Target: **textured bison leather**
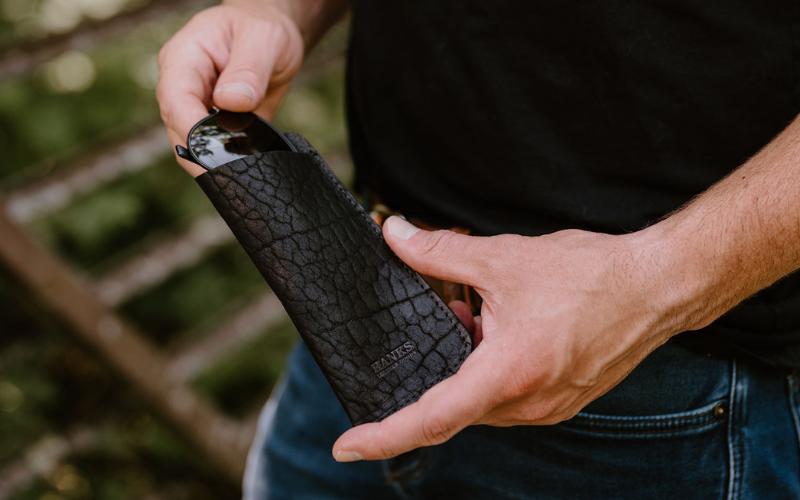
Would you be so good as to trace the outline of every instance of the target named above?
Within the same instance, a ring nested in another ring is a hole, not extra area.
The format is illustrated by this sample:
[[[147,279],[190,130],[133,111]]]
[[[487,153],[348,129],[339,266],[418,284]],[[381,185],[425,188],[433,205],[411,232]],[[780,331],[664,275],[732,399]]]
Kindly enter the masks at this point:
[[[318,153],[300,135],[286,134],[298,151],[265,152],[237,160],[198,176],[198,182],[284,306],[354,425],[379,420],[417,400],[428,388],[457,371],[472,348],[469,333],[435,292],[388,248],[377,225],[330,170]]]

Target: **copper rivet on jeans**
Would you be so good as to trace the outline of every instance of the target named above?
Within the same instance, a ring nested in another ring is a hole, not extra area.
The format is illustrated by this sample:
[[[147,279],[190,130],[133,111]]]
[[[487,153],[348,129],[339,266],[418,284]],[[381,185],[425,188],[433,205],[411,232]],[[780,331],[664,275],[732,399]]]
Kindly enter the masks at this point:
[[[714,408],[713,412],[715,417],[721,417],[725,415],[726,411],[724,404],[719,404],[714,407]]]

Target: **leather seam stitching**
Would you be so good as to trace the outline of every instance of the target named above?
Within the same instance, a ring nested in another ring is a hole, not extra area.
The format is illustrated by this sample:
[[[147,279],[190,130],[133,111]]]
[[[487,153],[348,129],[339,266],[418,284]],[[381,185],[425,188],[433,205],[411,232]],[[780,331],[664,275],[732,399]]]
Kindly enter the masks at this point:
[[[453,313],[445,310],[441,299],[421,278],[417,272],[412,270],[401,260],[395,256],[396,260],[407,270],[420,286],[425,289],[427,294],[448,319],[451,326],[462,339],[462,345],[458,358],[458,366],[460,366],[466,358],[471,341],[463,330],[463,325],[457,323],[452,316]],[[384,245],[381,230],[360,205],[356,202],[351,193],[344,188],[318,153],[312,150],[308,153],[323,174],[367,222],[374,235],[380,238]],[[402,407],[415,398],[419,398],[426,391],[438,383],[457,372],[458,368],[456,370],[448,369],[439,376],[433,378],[431,382],[423,385],[422,389],[404,398],[397,403],[397,407]],[[393,408],[379,413],[373,413],[366,417],[381,420],[397,409]]]

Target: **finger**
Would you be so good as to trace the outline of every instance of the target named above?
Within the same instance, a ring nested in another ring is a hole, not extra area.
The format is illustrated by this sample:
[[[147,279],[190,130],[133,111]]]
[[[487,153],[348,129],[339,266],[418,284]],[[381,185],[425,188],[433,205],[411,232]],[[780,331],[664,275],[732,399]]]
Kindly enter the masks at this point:
[[[472,332],[473,349],[475,349],[481,342],[483,338],[482,317],[480,316],[475,316],[473,321],[475,326]]]
[[[215,105],[222,109],[242,112],[255,110],[264,98],[275,63],[277,51],[276,29],[267,24],[257,23],[249,23],[241,26],[231,43],[229,59],[216,83],[213,96]]]
[[[471,337],[473,350],[478,346],[482,339],[482,321],[480,316],[473,316],[470,308],[465,302],[458,300],[453,300],[448,305],[453,311],[461,322],[469,332]]]
[[[165,53],[160,66],[160,77],[157,92],[158,100],[163,120],[168,128],[172,130],[180,140],[179,144],[184,144],[189,131],[194,124],[207,115],[210,102],[211,83],[216,75],[213,61],[198,45],[188,42],[180,45],[182,50],[173,49]]]
[[[348,430],[334,443],[333,456],[338,461],[375,460],[389,458],[416,448],[438,444],[445,441],[462,429],[480,419],[495,403],[494,399],[498,393],[495,373],[476,357],[477,353],[471,355],[457,373],[436,385],[423,395],[419,401],[404,408],[380,422],[364,424]]]
[[[426,231],[414,226],[400,217],[392,216],[384,223],[383,230],[387,243],[398,256],[411,267],[420,273],[449,281],[480,287],[484,284],[485,278],[491,275],[490,269],[495,251],[491,243],[492,238],[469,236],[449,231]]]
[[[274,80],[269,83],[270,84],[264,99],[253,112],[268,121],[272,121],[277,109],[278,109],[282,102],[290,87],[289,82],[278,84],[277,85]]]
[[[469,306],[465,302],[458,300],[453,300],[448,305],[453,311],[464,326],[472,333],[475,328],[475,321]]]

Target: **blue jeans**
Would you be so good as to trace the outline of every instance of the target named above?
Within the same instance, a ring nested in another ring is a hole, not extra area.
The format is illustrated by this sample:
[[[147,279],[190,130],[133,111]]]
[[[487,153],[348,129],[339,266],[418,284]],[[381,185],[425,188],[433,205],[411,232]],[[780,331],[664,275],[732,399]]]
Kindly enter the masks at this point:
[[[245,500],[312,498],[340,499],[429,498],[644,499],[800,499],[800,377],[793,373],[699,353],[681,346],[673,340],[649,356],[628,378],[573,419],[554,426],[524,426],[505,428],[478,426],[467,428],[445,444],[412,452],[390,461],[340,464],[333,461],[330,451],[334,441],[350,424],[305,346],[299,345],[291,355],[288,372],[278,390],[277,404],[265,410],[258,436],[251,451],[245,483]]]

